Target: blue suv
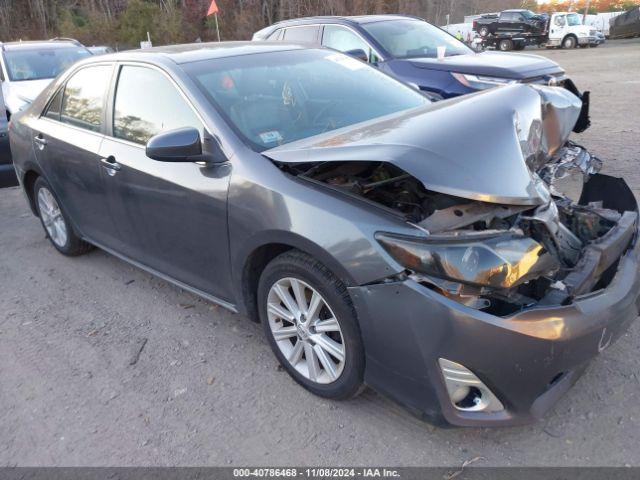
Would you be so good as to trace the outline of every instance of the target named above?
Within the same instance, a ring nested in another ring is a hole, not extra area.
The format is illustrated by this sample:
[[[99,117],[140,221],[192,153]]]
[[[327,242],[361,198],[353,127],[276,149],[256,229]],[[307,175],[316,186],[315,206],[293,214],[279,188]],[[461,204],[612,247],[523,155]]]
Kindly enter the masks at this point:
[[[588,127],[588,92],[581,94],[559,65],[545,57],[519,53],[509,53],[489,51],[478,53],[445,31],[419,18],[400,15],[367,15],[363,16],[339,17],[335,16],[302,18],[279,22],[255,33],[252,40],[263,40],[320,45],[356,56],[385,72],[419,89],[433,99],[437,100],[454,97],[506,84],[518,82],[547,84],[563,86],[583,100],[583,114],[576,131]]]

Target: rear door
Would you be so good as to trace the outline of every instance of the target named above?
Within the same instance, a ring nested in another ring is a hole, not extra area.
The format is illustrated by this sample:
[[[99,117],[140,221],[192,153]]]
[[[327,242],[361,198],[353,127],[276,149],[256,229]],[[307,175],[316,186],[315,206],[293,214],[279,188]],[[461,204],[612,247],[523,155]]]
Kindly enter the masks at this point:
[[[99,152],[104,135],[106,96],[113,69],[113,64],[100,64],[83,67],[71,75],[67,81],[58,91],[50,102],[42,116],[34,123],[33,136],[34,150],[47,178],[63,206],[82,235],[108,246],[113,243],[113,226],[105,206],[105,190],[100,171],[101,158]]]
[[[227,228],[227,196],[231,167],[229,163],[206,165],[195,163],[170,163],[153,160],[146,156],[145,145],[149,138],[161,132],[184,127],[196,127],[204,138],[209,135],[203,122],[182,91],[168,74],[154,67],[137,64],[120,65],[113,99],[109,132],[100,149],[101,156],[110,162],[102,166],[102,173],[108,186],[109,210],[113,218],[118,237],[118,252],[158,272],[198,290],[224,300],[231,300],[229,252]]]

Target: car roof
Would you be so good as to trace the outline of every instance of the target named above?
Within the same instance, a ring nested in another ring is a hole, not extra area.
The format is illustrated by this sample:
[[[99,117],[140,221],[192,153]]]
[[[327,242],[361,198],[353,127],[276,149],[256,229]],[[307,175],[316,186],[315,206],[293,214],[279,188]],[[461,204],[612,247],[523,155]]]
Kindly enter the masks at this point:
[[[307,49],[304,46],[279,42],[267,42],[244,41],[240,42],[218,42],[182,44],[125,51],[98,56],[84,60],[83,63],[103,62],[112,60],[127,61],[140,61],[155,62],[163,60],[169,60],[177,64],[182,64],[213,59],[264,53]]]
[[[0,42],[0,48],[5,51],[22,50],[30,50],[35,48],[40,49],[50,49],[76,47],[83,47],[83,45],[74,40],[61,40],[55,39],[54,40],[28,41]]]
[[[363,24],[384,21],[404,19],[409,19],[424,20],[421,18],[407,15],[393,14],[384,14],[380,15],[370,15],[348,16],[324,16],[302,17],[294,19],[280,21],[270,26],[273,27],[286,26],[287,24],[304,23],[334,23],[357,24]]]

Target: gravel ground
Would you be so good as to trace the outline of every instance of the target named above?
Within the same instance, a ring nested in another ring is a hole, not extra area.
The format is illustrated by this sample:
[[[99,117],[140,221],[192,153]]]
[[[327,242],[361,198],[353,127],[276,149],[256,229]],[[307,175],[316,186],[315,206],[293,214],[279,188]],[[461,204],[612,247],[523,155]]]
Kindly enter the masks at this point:
[[[635,403],[640,392],[640,324],[635,324],[623,338],[594,361],[585,375],[541,422],[525,427],[502,429],[437,429],[418,420],[370,390],[349,402],[329,402],[307,393],[279,370],[258,325],[199,299],[99,251],[74,259],[62,257],[49,245],[36,218],[31,215],[19,189],[0,190],[0,442],[0,465],[60,466],[153,465],[457,465],[479,456],[478,466],[597,465],[640,465],[640,414]],[[592,128],[576,139],[606,160],[606,172],[624,176],[640,194],[640,171],[636,164],[640,139],[638,116],[640,108],[640,41],[615,41],[597,49],[566,51],[526,51],[543,54],[561,63],[581,88],[593,91]],[[136,363],[131,365],[143,341],[147,340]]]

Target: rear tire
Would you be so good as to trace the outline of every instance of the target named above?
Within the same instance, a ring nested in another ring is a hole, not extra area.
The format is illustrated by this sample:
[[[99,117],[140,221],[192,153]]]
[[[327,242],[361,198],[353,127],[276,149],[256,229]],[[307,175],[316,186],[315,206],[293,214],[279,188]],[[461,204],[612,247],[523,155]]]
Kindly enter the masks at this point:
[[[487,27],[481,27],[479,30],[479,34],[481,37],[485,37],[489,35],[489,31]]]
[[[53,191],[44,178],[38,177],[34,184],[33,195],[34,201],[38,214],[47,237],[55,248],[61,253],[68,256],[77,256],[85,253],[94,248],[90,244],[82,240],[75,232],[68,217],[61,207],[59,202]]]
[[[498,46],[500,51],[509,51],[513,49],[513,43],[510,39],[504,39],[500,41]]]
[[[363,389],[364,365],[364,349],[354,308],[344,284],[322,264],[312,257],[302,252],[294,250],[284,253],[272,260],[265,268],[259,281],[257,296],[260,316],[268,342],[281,365],[297,383],[318,396],[334,399],[347,399],[358,395]]]

